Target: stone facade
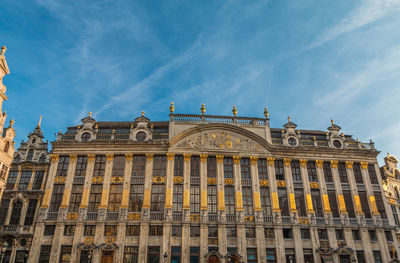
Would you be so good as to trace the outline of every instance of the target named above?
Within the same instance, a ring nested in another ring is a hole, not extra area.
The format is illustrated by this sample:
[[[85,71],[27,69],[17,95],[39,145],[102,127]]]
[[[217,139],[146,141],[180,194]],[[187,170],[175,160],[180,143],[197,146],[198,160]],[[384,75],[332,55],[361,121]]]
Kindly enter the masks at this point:
[[[376,157],[378,153],[373,143],[362,143],[340,132],[340,127],[332,122],[327,132],[319,131],[301,130],[289,119],[282,129],[270,128],[267,109],[264,118],[237,117],[237,108],[233,109],[234,117],[206,115],[204,106],[201,115],[175,114],[171,104],[169,121],[153,122],[143,114],[134,120],[125,122],[104,122],[93,119],[90,113],[79,126],[70,127],[54,141],[47,180],[37,219],[28,262],[283,262],[389,262],[394,258],[390,251],[400,252],[395,232],[395,222],[388,203],[383,201],[382,180]]]
[[[44,137],[40,127],[40,120],[38,126],[28,136],[28,141],[21,143],[20,147],[14,154],[15,157],[11,167],[6,186],[2,199],[0,210],[0,241],[3,247],[8,248],[5,252],[3,262],[13,262],[20,263],[27,262],[29,252],[32,242],[35,226],[37,216],[41,199],[43,197],[45,184],[50,161],[48,150],[48,142],[43,141]]]
[[[8,99],[6,95],[6,87],[2,81],[5,75],[10,73],[5,56],[6,47],[2,46],[0,53],[0,135],[1,133],[0,140],[0,201],[3,194],[5,187],[5,183],[7,180],[9,169],[13,159],[13,155],[15,150],[14,145],[15,130],[13,129],[14,120],[11,120],[8,128],[4,128],[5,121],[7,116],[5,110],[3,113],[2,106],[4,101]]]

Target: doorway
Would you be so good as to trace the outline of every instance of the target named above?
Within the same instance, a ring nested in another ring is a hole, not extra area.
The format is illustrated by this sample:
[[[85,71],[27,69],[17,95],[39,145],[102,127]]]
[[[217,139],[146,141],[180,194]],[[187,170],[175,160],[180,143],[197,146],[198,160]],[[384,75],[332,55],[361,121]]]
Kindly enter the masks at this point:
[[[220,263],[219,257],[216,255],[211,255],[210,257],[209,255],[208,262],[209,263]]]
[[[340,255],[340,263],[351,263],[350,256],[351,255]]]
[[[101,262],[104,263],[112,263],[114,262],[113,257],[114,259],[114,251],[109,251],[105,250],[103,251],[102,252],[102,258]]]

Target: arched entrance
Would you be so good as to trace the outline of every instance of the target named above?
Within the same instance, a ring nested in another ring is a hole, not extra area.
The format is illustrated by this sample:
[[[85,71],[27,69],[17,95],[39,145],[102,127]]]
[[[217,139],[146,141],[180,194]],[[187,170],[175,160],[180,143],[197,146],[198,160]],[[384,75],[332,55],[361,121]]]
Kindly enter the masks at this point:
[[[208,263],[220,263],[222,258],[222,255],[220,254],[216,251],[212,251],[205,255],[206,261]]]
[[[229,253],[224,257],[226,258],[226,262],[229,263],[239,263],[243,262],[242,259],[242,258],[239,254],[235,253]]]
[[[101,262],[104,263],[113,263],[114,261],[114,250],[102,250],[102,257]]]
[[[216,255],[210,255],[208,258],[208,263],[219,263],[220,261],[218,256]]]

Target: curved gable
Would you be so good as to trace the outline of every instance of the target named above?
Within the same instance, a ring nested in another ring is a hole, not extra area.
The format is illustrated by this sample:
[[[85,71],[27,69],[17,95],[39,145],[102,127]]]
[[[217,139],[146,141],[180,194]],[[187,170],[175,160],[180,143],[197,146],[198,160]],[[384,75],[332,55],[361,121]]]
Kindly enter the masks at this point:
[[[184,131],[171,139],[170,144],[172,148],[193,149],[208,151],[228,151],[236,152],[240,151],[258,153],[268,153],[271,147],[271,145],[257,134],[242,128],[236,126],[225,124],[203,124]]]

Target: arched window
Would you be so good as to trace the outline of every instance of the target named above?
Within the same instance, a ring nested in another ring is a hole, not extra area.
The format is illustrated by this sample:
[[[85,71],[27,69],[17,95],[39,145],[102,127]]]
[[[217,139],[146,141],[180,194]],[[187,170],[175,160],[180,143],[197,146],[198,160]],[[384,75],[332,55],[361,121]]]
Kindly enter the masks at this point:
[[[46,161],[46,157],[43,153],[43,156],[42,154],[40,158],[39,159],[40,164],[41,163],[45,163]]]
[[[28,161],[32,161],[34,153],[34,150],[32,149],[31,148],[28,152],[26,159]]]
[[[21,201],[19,200],[18,200],[14,202],[11,216],[9,224],[12,225],[19,225],[19,223],[21,215],[22,205],[23,205]]]
[[[394,188],[395,196],[397,199],[400,199],[400,195],[399,190],[397,187]]]
[[[19,154],[15,157],[14,161],[18,163],[19,162],[21,161],[21,156]]]
[[[10,142],[8,141],[7,140],[4,148],[4,152],[7,153],[9,149]]]

